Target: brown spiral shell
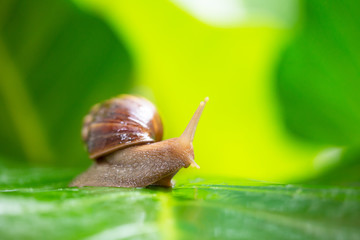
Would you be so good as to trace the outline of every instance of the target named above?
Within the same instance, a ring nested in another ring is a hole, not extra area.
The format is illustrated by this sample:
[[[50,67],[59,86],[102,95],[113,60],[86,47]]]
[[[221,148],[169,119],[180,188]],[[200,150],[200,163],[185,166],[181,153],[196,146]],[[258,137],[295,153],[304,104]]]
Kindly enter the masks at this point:
[[[140,97],[129,95],[121,95],[96,105],[91,109],[89,114],[85,116],[82,131],[82,137],[87,146],[90,157],[94,159],[101,157],[116,150],[125,148],[132,145],[148,143],[162,140],[163,130],[161,119],[154,105],[146,99]]]

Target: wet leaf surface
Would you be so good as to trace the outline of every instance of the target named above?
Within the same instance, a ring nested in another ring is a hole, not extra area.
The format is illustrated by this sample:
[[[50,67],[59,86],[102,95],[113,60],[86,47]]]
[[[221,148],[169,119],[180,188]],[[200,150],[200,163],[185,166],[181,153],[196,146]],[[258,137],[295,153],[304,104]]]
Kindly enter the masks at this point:
[[[20,168],[6,167],[0,171],[0,234],[3,239],[39,239],[43,238],[54,239],[192,239],[201,237],[203,239],[358,239],[360,235],[360,188],[290,185],[273,184],[249,180],[212,178],[208,177],[179,178],[174,189],[153,188],[137,189],[97,187],[71,188],[66,186],[80,170],[45,168]]]

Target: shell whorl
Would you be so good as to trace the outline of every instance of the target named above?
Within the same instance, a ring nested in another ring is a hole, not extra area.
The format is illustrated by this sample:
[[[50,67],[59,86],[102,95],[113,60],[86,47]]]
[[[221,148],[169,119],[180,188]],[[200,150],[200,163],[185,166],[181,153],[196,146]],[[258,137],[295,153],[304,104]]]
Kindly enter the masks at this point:
[[[146,99],[140,97],[129,95],[121,95],[96,105],[91,109],[89,114],[85,116],[82,131],[82,137],[87,147],[90,157],[91,158],[95,159],[117,150],[138,144],[143,144],[162,140],[163,130],[161,119],[154,105]]]

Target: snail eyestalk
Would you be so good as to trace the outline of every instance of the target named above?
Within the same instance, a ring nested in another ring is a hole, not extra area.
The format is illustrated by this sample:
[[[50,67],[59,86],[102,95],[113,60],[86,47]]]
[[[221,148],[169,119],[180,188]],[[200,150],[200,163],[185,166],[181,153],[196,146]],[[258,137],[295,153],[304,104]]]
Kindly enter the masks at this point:
[[[206,103],[209,99],[207,96],[204,101],[200,102],[200,104],[193,116],[188,124],[186,128],[180,137],[180,138],[184,143],[192,145],[190,144],[192,144],[198,123]],[[190,166],[198,168],[200,168],[198,164],[192,159],[190,159]]]
[[[198,122],[201,116],[201,115],[206,103],[209,99],[207,96],[204,101],[200,102],[200,104],[193,116],[188,124],[186,128],[180,137],[182,139],[189,143],[192,143],[195,133]]]

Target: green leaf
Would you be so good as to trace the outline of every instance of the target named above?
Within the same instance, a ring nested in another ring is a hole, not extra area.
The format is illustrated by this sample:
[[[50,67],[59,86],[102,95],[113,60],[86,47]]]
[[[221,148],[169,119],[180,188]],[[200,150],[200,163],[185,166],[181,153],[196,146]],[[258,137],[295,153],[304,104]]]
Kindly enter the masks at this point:
[[[0,3],[0,103],[0,153],[11,158],[25,159],[35,163],[54,163],[78,165],[87,164],[80,137],[82,118],[93,104],[128,90],[130,85],[130,75],[132,71],[132,65],[130,57],[121,41],[104,22],[97,17],[82,11],[69,1],[64,0],[46,1],[7,0]]]
[[[70,188],[66,186],[80,170],[46,168],[7,167],[0,170],[0,236],[5,239],[85,239],[198,239],[201,235],[201,239],[360,239],[360,188],[348,188],[302,185],[284,185],[246,180],[193,177],[189,179],[180,176],[174,189],[150,188],[138,189],[89,187],[83,188]]]
[[[360,23],[358,16],[360,1],[328,1],[312,0],[305,2],[305,25],[300,34],[286,50],[280,64],[278,75],[277,89],[287,127],[295,134],[309,140],[326,144],[345,145],[358,145],[360,141],[360,96],[359,92],[360,86],[360,31],[359,33]]]
[[[338,162],[332,163],[329,164],[325,167],[321,173],[306,180],[306,183],[315,184],[326,184],[346,186],[360,186],[360,178],[359,174],[360,168],[360,148],[351,148],[345,150]],[[304,182],[303,178],[300,182]]]

